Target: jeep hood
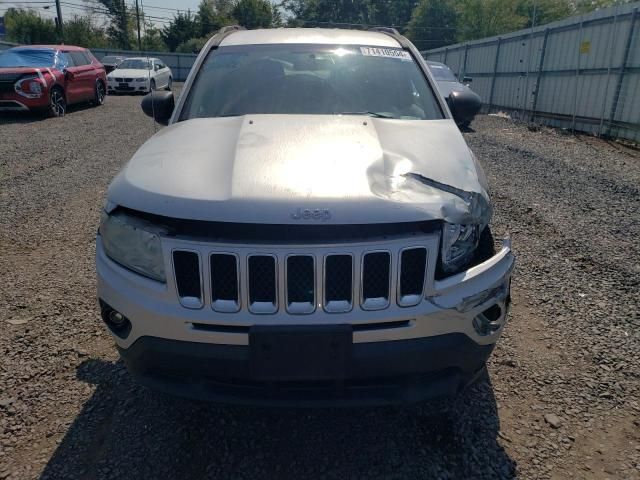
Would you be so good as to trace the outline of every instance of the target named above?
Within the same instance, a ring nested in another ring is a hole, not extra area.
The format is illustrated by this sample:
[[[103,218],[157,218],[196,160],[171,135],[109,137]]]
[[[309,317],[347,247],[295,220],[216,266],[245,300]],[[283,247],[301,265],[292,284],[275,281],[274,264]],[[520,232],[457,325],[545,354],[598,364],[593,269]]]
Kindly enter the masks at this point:
[[[441,219],[457,223],[488,223],[491,213],[484,175],[453,120],[418,121],[381,119],[354,115],[337,116],[315,115],[248,115],[241,117],[196,119],[180,122],[163,129],[143,145],[110,185],[108,196],[109,204],[173,218],[228,222],[285,224],[326,222],[336,224],[392,223]]]

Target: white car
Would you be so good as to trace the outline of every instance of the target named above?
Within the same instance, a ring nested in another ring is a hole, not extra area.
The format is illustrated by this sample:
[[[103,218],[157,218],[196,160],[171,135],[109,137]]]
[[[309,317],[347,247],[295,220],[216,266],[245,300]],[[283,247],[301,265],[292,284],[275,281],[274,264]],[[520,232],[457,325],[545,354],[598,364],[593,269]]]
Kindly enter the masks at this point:
[[[137,57],[125,59],[118,67],[107,75],[108,87],[108,93],[121,92],[141,92],[145,93],[153,90],[162,89],[171,90],[173,81],[171,69],[161,60],[157,58]]]
[[[496,250],[489,226],[493,214],[485,174],[454,121],[475,107],[475,99],[457,91],[445,102],[416,47],[394,30],[294,29],[250,30],[227,28],[210,40],[198,56],[176,104],[172,92],[157,92],[142,99],[142,110],[168,125],[143,145],[110,185],[96,242],[97,289],[101,313],[132,376],[143,384],[175,394],[224,402],[303,406],[324,405],[385,404],[454,396],[479,377],[506,323],[514,258],[508,238]]]

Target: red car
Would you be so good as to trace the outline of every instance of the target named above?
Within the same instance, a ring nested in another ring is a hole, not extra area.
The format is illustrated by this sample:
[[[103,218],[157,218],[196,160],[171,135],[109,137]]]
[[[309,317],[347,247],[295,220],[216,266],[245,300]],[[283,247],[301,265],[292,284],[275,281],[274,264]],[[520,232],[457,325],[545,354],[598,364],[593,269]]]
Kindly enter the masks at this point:
[[[86,49],[80,47],[64,45],[59,46],[35,45],[11,48],[0,53],[0,111],[40,110],[47,112],[52,116],[63,116],[69,104],[84,102],[92,102],[95,106],[103,104],[106,96],[106,73],[102,64]]]

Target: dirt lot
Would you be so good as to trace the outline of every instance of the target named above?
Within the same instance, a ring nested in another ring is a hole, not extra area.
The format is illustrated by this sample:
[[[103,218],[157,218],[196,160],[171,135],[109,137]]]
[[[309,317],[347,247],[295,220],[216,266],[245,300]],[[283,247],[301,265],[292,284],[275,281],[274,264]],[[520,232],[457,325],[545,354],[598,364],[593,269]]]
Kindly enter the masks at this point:
[[[137,107],[141,97],[108,97],[105,107],[77,109],[61,119],[0,117],[0,480],[11,478],[425,478],[640,479],[640,153],[592,138],[568,136],[548,129],[533,131],[497,117],[480,117],[466,137],[488,172],[495,204],[494,233],[512,235],[518,257],[511,320],[489,366],[490,379],[466,393],[451,418],[430,418],[422,408],[343,410],[278,410],[231,408],[173,399],[132,384],[99,318],[95,296],[94,237],[107,184],[137,148],[154,133],[152,124]]]

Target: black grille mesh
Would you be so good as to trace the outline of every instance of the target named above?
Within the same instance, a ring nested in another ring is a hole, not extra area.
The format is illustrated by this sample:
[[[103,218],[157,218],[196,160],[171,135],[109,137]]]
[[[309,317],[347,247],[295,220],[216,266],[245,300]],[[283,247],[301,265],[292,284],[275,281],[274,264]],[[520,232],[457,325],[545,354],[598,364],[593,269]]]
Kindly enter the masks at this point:
[[[276,303],[276,286],[275,259],[270,256],[251,256],[248,261],[249,271],[249,297],[250,303],[259,302],[267,302]]]
[[[227,300],[238,301],[238,274],[237,261],[235,255],[225,254],[213,254],[210,258],[211,284],[212,301],[223,300]]]
[[[179,296],[183,298],[188,297],[202,298],[201,289],[199,259],[198,255],[194,252],[182,251],[174,251],[173,256],[174,268],[177,287]]]
[[[410,295],[419,295],[423,292],[425,279],[426,261],[426,250],[423,248],[415,248],[403,251],[401,259],[400,290],[401,296]]]
[[[325,285],[325,297],[327,302],[332,301],[345,301],[352,302],[353,266],[353,261],[351,255],[331,255],[326,258]]]
[[[377,298],[389,298],[390,260],[390,254],[387,252],[376,252],[365,255],[363,263],[363,295],[364,299]]]
[[[303,303],[314,303],[314,290],[315,286],[314,277],[314,261],[313,257],[307,256],[293,256],[287,258],[287,281],[288,303],[298,302]]]

